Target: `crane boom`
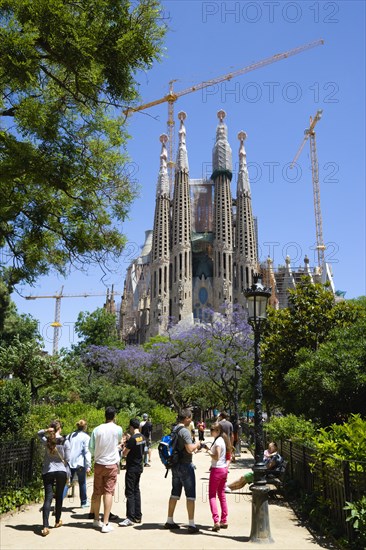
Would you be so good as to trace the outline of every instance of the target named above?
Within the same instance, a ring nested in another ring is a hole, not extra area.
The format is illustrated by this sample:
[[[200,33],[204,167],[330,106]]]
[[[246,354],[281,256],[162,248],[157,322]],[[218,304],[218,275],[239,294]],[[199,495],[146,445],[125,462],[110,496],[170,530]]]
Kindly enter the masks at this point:
[[[238,76],[287,58],[317,46],[324,44],[323,38],[318,40],[305,44],[291,50],[277,54],[237,70],[200,83],[180,91],[176,92],[173,89],[173,81],[169,81],[169,92],[166,96],[139,106],[126,108],[123,113],[127,116],[135,112],[138,112],[163,103],[168,102],[168,109],[167,132],[169,140],[168,155],[168,169],[170,190],[170,194],[172,193],[173,183],[174,159],[174,134],[175,130],[174,109],[174,104],[179,97],[192,93],[224,81],[230,80]]]
[[[82,297],[84,298],[96,296],[105,296],[106,293],[92,293],[70,294],[63,294],[63,290],[64,286],[62,286],[60,292],[56,294],[50,295],[33,295],[25,296],[25,300],[47,299],[51,298],[56,300],[55,305],[55,318],[51,325],[54,329],[53,340],[53,355],[56,355],[58,352],[58,346],[60,335],[60,327],[62,326],[60,321],[61,303],[61,298],[75,298]],[[112,286],[111,296],[123,294],[121,292],[115,291]],[[107,288],[107,300],[108,300],[109,290]]]
[[[318,258],[318,265],[320,270],[324,270],[325,256],[324,252],[326,248],[324,244],[323,238],[322,217],[320,199],[319,168],[317,153],[315,127],[317,123],[321,118],[322,114],[322,110],[318,110],[314,118],[310,117],[310,123],[309,128],[305,130],[305,136],[290,166],[292,168],[299,157],[308,139],[310,140],[310,153],[312,173],[313,193],[314,207],[316,230],[316,246]]]
[[[169,92],[166,96],[139,106],[126,108],[123,113],[128,115],[166,102],[175,102],[179,97],[205,88],[226,80],[230,80],[236,77],[259,68],[263,67],[286,58],[290,57],[308,49],[324,44],[324,40],[320,39],[315,41],[298,47],[282,53],[277,54],[240,69],[200,83],[180,91],[174,92],[171,85]]]

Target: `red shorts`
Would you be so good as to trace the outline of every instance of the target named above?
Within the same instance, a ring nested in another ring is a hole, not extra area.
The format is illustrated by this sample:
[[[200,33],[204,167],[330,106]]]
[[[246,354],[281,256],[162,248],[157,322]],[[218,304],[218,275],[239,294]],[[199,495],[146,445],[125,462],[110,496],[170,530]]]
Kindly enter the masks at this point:
[[[114,495],[115,488],[117,480],[118,468],[117,464],[107,466],[96,463],[94,469],[94,481],[93,492],[94,496],[100,496],[104,494],[109,494]]]

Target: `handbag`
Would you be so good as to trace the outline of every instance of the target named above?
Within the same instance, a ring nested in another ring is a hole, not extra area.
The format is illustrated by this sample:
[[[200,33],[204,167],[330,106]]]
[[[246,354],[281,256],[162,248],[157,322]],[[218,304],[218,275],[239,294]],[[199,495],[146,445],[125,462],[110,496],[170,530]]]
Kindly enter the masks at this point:
[[[64,457],[62,457],[56,445],[55,449],[60,459],[63,463],[66,469],[66,477],[67,475],[66,484],[69,488],[70,487],[72,486],[71,471],[70,467],[67,461],[65,461]]]

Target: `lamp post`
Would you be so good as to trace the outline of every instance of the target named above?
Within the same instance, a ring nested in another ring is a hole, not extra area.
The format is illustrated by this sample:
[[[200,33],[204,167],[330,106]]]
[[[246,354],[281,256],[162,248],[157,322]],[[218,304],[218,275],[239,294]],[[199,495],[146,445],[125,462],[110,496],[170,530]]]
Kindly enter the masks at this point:
[[[240,456],[240,445],[241,427],[239,421],[238,400],[239,402],[238,391],[238,374],[240,377],[241,371],[242,373],[241,368],[237,364],[234,369],[235,392],[234,395],[234,409],[235,421],[237,422],[238,428],[238,437],[235,448],[235,456]]]
[[[266,467],[263,460],[264,449],[263,440],[262,405],[262,372],[260,360],[260,337],[261,329],[267,315],[267,306],[268,300],[271,294],[271,289],[264,287],[262,284],[259,276],[255,274],[253,286],[243,291],[247,300],[248,312],[248,322],[252,327],[254,335],[254,397],[255,399],[254,410],[255,463],[253,468],[254,476],[254,483],[251,487],[252,495],[252,521],[250,539],[251,542],[269,543],[274,541],[271,536],[268,509],[268,493],[269,489],[266,483]]]

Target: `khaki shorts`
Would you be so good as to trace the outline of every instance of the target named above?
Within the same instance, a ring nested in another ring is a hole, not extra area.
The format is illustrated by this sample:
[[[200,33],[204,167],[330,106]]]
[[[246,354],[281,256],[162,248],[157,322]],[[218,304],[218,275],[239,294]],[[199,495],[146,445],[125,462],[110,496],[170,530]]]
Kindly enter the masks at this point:
[[[115,488],[117,480],[118,468],[117,464],[107,466],[96,463],[94,469],[94,477],[93,496],[100,496],[104,494],[109,494],[114,495]]]

